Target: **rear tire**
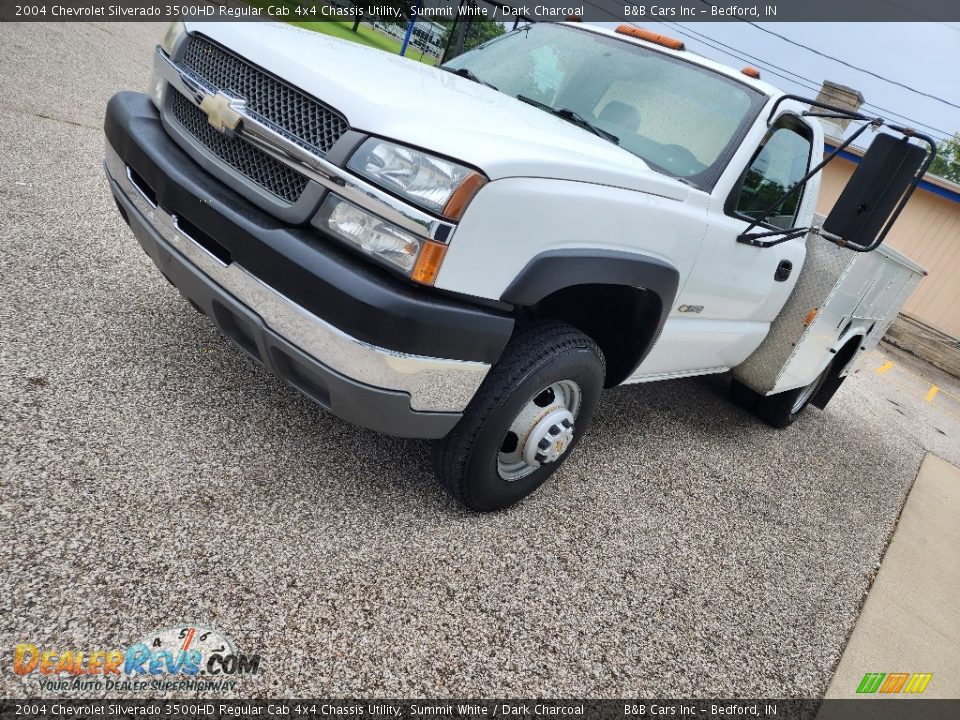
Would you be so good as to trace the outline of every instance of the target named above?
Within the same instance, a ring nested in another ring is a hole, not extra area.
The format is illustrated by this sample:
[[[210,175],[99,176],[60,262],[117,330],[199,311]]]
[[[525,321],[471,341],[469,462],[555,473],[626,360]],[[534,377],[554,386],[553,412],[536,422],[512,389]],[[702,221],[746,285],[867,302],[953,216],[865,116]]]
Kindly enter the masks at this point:
[[[806,408],[830,375],[832,362],[807,386],[769,396],[758,396],[755,404],[754,411],[757,416],[768,424],[776,428],[785,428],[792,424]]]
[[[571,326],[557,321],[540,321],[520,331],[509,343],[464,412],[463,418],[449,434],[434,444],[434,465],[437,476],[457,501],[473,511],[490,511],[508,507],[532,493],[556,471],[582,437],[594,413],[604,382],[605,366],[602,352],[593,340]]]

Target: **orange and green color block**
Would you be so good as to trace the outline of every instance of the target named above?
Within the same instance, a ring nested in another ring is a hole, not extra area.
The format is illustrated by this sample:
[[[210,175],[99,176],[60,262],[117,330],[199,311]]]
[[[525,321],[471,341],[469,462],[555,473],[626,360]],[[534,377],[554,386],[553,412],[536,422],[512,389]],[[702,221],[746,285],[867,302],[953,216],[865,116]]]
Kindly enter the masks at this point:
[[[899,693],[916,694],[923,693],[933,676],[933,673],[866,673],[856,691],[859,694],[895,694]]]

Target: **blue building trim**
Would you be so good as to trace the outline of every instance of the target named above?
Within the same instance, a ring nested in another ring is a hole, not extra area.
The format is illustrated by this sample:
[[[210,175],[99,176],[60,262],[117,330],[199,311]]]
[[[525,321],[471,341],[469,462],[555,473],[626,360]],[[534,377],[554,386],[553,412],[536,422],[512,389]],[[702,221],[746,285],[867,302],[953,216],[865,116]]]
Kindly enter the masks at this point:
[[[960,203],[960,192],[953,191],[934,184],[926,180],[921,180],[918,186],[919,188],[940,196],[954,202]],[[859,164],[861,157],[846,150],[842,150],[837,156],[855,164]],[[833,152],[837,146],[826,142],[824,146],[827,153]]]

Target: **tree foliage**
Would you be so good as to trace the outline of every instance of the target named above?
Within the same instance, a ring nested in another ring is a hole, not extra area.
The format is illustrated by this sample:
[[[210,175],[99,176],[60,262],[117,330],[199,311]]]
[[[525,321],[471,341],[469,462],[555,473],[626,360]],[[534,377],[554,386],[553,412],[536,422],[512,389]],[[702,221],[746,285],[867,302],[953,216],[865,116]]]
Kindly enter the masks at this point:
[[[930,167],[928,173],[960,184],[960,133],[956,133],[950,140],[942,141],[937,148],[937,155]]]
[[[411,18],[413,3],[409,0],[348,0],[355,6],[364,10],[364,14],[355,16],[352,29],[356,33],[361,22],[371,22],[375,19],[385,23],[405,27]],[[445,27],[440,44],[441,49],[447,47],[451,34],[459,29],[465,30],[464,52],[505,33],[504,25],[499,22],[475,19],[471,17],[458,21],[443,19],[433,19],[433,21]],[[374,13],[374,8],[380,8],[390,6],[398,9],[399,17]],[[342,0],[337,4],[345,4],[347,0]]]
[[[438,24],[443,25],[445,29],[440,44],[441,48],[446,48],[451,40],[451,34],[459,31],[464,28],[466,33],[463,52],[470,50],[489,40],[502,35],[506,32],[503,24],[495,21],[479,20],[470,18],[457,22],[450,20],[438,20]],[[444,59],[451,60],[452,54]]]

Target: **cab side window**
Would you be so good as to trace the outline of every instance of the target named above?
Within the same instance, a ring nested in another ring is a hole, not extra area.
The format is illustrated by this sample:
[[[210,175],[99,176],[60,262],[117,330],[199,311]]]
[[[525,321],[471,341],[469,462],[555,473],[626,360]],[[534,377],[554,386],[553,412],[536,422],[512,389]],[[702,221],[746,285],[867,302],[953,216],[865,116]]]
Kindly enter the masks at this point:
[[[812,147],[810,138],[799,129],[792,126],[779,126],[771,132],[746,171],[734,209],[737,214],[753,220],[762,217],[787,190],[805,175],[809,168]],[[788,229],[794,227],[803,191],[799,191],[786,200],[766,219],[766,223],[780,229]]]

